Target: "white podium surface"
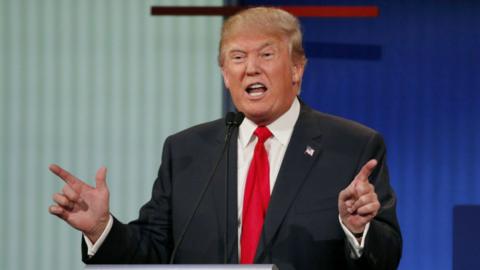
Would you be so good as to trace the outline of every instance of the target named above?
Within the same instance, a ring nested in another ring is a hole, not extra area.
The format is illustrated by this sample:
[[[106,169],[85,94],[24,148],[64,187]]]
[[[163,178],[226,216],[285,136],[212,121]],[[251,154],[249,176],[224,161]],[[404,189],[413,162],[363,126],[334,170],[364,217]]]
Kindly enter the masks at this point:
[[[138,265],[133,264],[129,265],[86,265],[85,270],[123,270],[127,269],[138,270],[205,270],[209,269],[216,270],[279,270],[275,265],[261,264],[244,265],[234,264],[204,264],[200,265],[190,264],[184,265],[180,264],[164,265]]]

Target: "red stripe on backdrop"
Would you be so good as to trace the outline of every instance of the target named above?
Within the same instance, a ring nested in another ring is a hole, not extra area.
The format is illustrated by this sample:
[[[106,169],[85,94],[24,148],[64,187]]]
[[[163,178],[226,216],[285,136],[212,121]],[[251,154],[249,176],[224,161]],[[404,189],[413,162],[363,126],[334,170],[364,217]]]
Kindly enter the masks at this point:
[[[360,18],[377,17],[379,14],[379,8],[376,6],[277,6],[299,17],[312,17],[335,18]],[[225,6],[221,7],[205,6],[152,6],[151,11],[151,15],[158,16],[229,16],[241,10],[248,8],[249,7],[235,6]]]
[[[377,17],[379,14],[379,8],[376,6],[281,6],[279,7],[299,17],[328,17],[332,18],[359,17]]]

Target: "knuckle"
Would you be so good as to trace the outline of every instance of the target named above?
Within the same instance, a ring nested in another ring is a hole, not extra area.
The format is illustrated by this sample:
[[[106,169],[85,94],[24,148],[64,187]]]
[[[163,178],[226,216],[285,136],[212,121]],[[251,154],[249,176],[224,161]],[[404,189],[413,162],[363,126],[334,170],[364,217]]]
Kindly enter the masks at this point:
[[[65,198],[60,196],[58,196],[57,201],[57,203],[61,205],[65,205],[67,203]]]
[[[63,199],[61,195],[59,194],[55,194],[53,197],[53,201],[54,201],[59,204],[63,203],[62,202],[62,198]]]
[[[366,213],[370,212],[369,206],[367,205],[365,206],[364,206],[360,209],[358,210],[363,214],[368,214]]]
[[[77,201],[78,199],[78,195],[77,194],[72,192],[70,195],[70,199],[74,201]]]
[[[357,203],[356,201],[357,206],[360,206],[364,204],[364,199],[365,198],[361,197],[357,200]]]

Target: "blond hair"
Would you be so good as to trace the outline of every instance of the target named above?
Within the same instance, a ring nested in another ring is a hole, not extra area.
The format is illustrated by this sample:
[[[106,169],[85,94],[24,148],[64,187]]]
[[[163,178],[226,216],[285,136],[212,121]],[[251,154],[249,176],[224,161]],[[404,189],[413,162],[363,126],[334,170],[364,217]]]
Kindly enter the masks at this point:
[[[223,66],[224,57],[223,54],[223,47],[226,42],[238,32],[247,29],[259,29],[261,32],[287,38],[289,43],[290,56],[295,63],[306,64],[306,58],[302,43],[302,33],[300,28],[300,24],[297,18],[288,12],[281,9],[269,7],[256,7],[241,11],[227,19],[222,26],[219,48],[218,60],[219,66]]]

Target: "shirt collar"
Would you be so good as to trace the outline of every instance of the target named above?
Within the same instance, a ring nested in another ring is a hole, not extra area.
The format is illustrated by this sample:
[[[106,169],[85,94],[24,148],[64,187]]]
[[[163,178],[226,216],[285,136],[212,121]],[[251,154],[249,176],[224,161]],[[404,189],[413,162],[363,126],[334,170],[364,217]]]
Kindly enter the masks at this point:
[[[300,112],[300,103],[296,97],[288,110],[276,120],[267,126],[273,135],[283,146],[287,145],[290,139],[295,124],[299,116]],[[253,134],[257,126],[254,122],[247,118],[245,118],[239,128],[239,141],[240,145],[244,148],[254,139]]]

